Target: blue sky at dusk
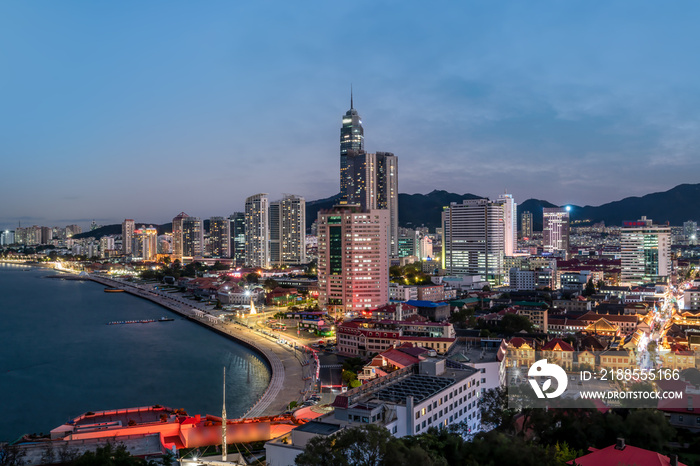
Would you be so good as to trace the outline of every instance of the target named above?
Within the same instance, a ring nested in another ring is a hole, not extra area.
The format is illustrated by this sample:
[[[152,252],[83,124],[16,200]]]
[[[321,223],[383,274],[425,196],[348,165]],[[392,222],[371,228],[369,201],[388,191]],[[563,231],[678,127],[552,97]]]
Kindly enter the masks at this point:
[[[437,189],[495,197],[506,188],[520,202],[533,197],[561,204],[593,205],[700,181],[700,63],[697,58],[699,4],[695,2],[598,1],[428,2],[370,1],[336,2],[153,1],[141,2],[35,1],[6,0],[0,4],[0,229],[21,224],[55,225],[121,222],[125,218],[165,224],[181,211],[203,218],[242,210],[245,196],[267,191],[273,200],[288,192],[313,200],[338,193],[340,118],[349,107],[350,83],[355,91],[355,105],[363,119],[367,151],[393,151],[399,158],[400,192],[425,193]]]

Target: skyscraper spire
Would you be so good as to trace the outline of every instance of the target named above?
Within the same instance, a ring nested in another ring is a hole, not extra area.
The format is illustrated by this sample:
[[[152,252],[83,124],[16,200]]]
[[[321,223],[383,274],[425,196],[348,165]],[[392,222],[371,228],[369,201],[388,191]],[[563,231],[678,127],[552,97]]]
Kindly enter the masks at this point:
[[[352,83],[351,85],[351,111],[354,108],[353,103],[353,94]]]
[[[222,461],[227,461],[227,423],[225,395],[226,372],[224,365],[223,374],[223,397],[222,420]]]

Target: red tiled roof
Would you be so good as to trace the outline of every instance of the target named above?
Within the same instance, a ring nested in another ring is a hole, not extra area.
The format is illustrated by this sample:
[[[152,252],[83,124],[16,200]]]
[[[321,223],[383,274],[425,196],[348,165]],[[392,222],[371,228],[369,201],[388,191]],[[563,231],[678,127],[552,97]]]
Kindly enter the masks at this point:
[[[652,451],[628,445],[622,450],[616,449],[614,444],[610,446],[599,450],[596,450],[586,455],[566,463],[569,464],[574,464],[574,460],[577,466],[611,466],[628,465],[661,466],[670,466],[670,458]],[[687,465],[678,461],[678,466],[687,466]]]
[[[543,346],[540,350],[547,350],[547,351],[555,349],[558,344],[560,349],[564,351],[574,351],[574,348],[568,343],[559,338],[554,338]]]

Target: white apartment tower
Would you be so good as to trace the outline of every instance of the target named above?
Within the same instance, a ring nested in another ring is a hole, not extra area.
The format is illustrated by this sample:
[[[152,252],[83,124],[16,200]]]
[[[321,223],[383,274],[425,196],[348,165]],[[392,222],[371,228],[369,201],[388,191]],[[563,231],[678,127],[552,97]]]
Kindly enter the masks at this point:
[[[132,255],[132,244],[135,227],[135,221],[132,219],[125,219],[122,224],[122,253],[125,255]]]
[[[388,234],[389,226],[389,211],[381,209],[373,209],[365,212],[357,205],[347,205],[320,212],[318,218],[318,271],[319,305],[330,312],[354,315],[365,309],[373,309],[386,304],[389,300],[388,274],[389,266]]]
[[[569,226],[570,222],[568,208],[556,207],[554,208],[543,208],[543,241],[544,251],[550,253],[554,253],[558,251],[563,251],[568,255],[569,245]]]
[[[260,193],[247,198],[245,204],[245,265],[252,267],[268,268],[270,264],[269,237],[269,201],[266,193]]]
[[[624,222],[621,231],[620,243],[621,249],[621,282],[633,285],[652,282],[666,282],[671,273],[671,232],[670,227],[666,226],[653,225],[652,220],[643,216],[640,220],[633,222]]]
[[[504,195],[497,200],[481,199],[465,200],[460,204],[453,202],[450,206],[445,208],[442,214],[443,243],[442,258],[443,267],[449,275],[480,275],[494,284],[501,284],[504,272],[504,259],[508,247],[511,255],[516,243],[515,202],[511,195]]]
[[[269,218],[270,260],[272,265],[301,264],[306,263],[305,241],[306,206],[304,197],[286,194],[282,200],[271,202],[269,208]]]

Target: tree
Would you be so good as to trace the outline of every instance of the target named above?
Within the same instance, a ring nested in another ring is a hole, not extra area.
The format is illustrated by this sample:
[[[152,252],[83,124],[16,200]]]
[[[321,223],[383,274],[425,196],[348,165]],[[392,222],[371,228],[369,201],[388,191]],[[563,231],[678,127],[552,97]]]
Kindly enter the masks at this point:
[[[505,314],[499,323],[499,326],[502,332],[508,335],[510,335],[524,330],[528,333],[532,331],[532,324],[528,318],[524,316],[513,314]]]
[[[250,284],[257,284],[259,280],[259,275],[256,273],[252,272],[248,274],[247,274],[245,278],[247,283]]]
[[[279,286],[277,281],[271,278],[269,278],[264,281],[264,286],[267,290],[271,291],[273,290]]]
[[[0,466],[20,466],[25,464],[24,458],[26,455],[26,451],[22,449],[15,445],[11,445],[7,443],[0,443]]]
[[[392,440],[392,436],[386,428],[373,424],[368,424],[363,426],[346,429],[335,435],[326,437],[318,436],[310,440],[303,451],[295,460],[295,464],[301,466],[320,466],[333,465],[344,466],[348,465],[359,466],[377,466],[385,464],[396,464],[386,462],[387,451],[391,445],[396,445]]]
[[[486,390],[483,394],[478,403],[481,416],[481,422],[487,430],[493,428],[511,432],[514,428],[514,419],[518,411],[508,407],[508,397],[506,388],[501,387],[493,389]]]

